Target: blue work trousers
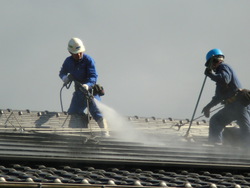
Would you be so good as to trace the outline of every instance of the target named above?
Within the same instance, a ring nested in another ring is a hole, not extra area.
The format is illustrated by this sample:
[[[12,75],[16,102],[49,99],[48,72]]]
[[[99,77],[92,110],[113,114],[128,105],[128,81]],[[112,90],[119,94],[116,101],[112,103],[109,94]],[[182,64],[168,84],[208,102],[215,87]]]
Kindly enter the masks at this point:
[[[71,114],[83,114],[85,110],[87,107],[87,99],[83,93],[81,91],[77,90],[73,93],[73,95],[70,106],[68,110],[68,113]],[[96,105],[96,104],[93,99],[92,101],[89,101],[89,111],[93,118],[97,121],[99,120],[103,117],[100,111]],[[98,95],[95,96],[95,100],[96,99],[100,101],[100,96]]]
[[[238,101],[236,101],[233,103],[225,105],[225,107],[212,116],[210,120],[209,127],[209,141],[213,143],[220,143],[223,141],[222,134],[224,127],[234,121],[236,121],[240,128],[241,137],[240,140],[242,144],[249,147],[250,145],[249,141],[250,139],[250,105],[249,105],[245,107]]]

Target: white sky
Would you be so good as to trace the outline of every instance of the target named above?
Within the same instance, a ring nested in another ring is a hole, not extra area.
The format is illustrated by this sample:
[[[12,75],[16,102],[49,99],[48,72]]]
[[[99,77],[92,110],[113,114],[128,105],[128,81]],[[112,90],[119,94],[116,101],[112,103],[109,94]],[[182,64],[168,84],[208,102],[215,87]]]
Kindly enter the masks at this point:
[[[220,48],[226,56],[226,60],[236,71],[244,87],[249,89],[249,59],[250,45],[249,41],[250,29],[250,14],[249,10],[250,4],[249,0],[131,0],[45,0],[41,1],[35,0],[0,0],[0,19],[1,25],[0,36],[1,72],[0,76],[1,92],[0,102],[2,110],[8,108],[19,110],[29,109],[33,111],[61,111],[59,92],[62,86],[62,82],[58,76],[59,71],[64,60],[69,54],[67,50],[67,43],[71,37],[78,37],[82,39],[86,48],[86,53],[94,58],[99,76],[98,82],[104,86],[106,95],[102,98],[102,102],[118,111],[122,115],[150,117],[156,117],[191,118],[204,78],[204,66],[206,53],[213,48]],[[201,115],[201,110],[210,100],[214,94],[215,84],[208,78],[195,116]],[[65,111],[68,108],[74,87],[69,90],[63,89],[63,104]]]

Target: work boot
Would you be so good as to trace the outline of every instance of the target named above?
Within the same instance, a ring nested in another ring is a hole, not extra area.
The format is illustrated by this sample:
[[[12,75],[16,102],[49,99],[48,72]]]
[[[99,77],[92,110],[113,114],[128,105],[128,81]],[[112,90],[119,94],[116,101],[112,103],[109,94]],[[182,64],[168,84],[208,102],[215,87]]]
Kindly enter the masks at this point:
[[[107,121],[103,118],[99,120],[98,119],[97,123],[101,129],[101,135],[104,137],[109,137],[110,136],[108,128]]]

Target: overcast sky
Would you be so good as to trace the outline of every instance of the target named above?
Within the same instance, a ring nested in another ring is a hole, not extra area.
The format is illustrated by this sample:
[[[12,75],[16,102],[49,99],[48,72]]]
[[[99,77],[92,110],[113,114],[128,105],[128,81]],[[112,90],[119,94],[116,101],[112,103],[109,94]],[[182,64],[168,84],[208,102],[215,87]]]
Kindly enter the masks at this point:
[[[41,1],[35,0],[0,0],[1,43],[0,47],[1,61],[1,72],[0,76],[1,90],[0,104],[2,109],[10,108],[16,110],[22,110],[29,109],[33,111],[61,111],[59,94],[62,84],[58,74],[64,60],[69,54],[67,50],[67,43],[71,37],[77,37],[82,39],[86,48],[86,53],[94,58],[99,76],[98,82],[104,86],[106,94],[102,99],[103,103],[113,108],[119,113],[126,116],[138,115],[144,117],[156,117],[191,118],[193,113],[204,78],[205,60],[206,53],[213,48],[220,48],[226,56],[226,63],[231,65],[236,71],[240,80],[245,88],[250,88],[249,81],[250,23],[249,0],[119,0],[45,0]],[[211,99],[214,94],[215,84],[208,78],[196,114],[201,116],[201,110]],[[67,111],[73,91],[73,86],[70,90],[62,89],[63,108]]]

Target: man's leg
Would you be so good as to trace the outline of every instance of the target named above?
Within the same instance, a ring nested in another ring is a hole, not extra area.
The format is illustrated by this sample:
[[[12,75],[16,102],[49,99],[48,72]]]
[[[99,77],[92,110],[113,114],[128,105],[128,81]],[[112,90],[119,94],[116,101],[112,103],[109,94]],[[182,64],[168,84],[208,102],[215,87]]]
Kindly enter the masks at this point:
[[[98,108],[95,102],[94,101],[94,100],[90,102],[89,105],[89,109],[92,116],[94,118],[98,125],[102,130],[102,135],[105,136],[109,136],[109,132],[107,123],[105,119],[104,119],[102,114]]]
[[[248,107],[239,107],[239,109],[237,111],[238,116],[237,119],[237,123],[240,127],[241,136],[240,139],[243,147],[250,147],[250,106],[246,106]]]
[[[224,108],[218,112],[211,117],[209,125],[209,134],[208,141],[212,143],[222,143],[222,132],[225,126],[231,123],[234,119],[233,115],[231,114],[231,110],[226,108]]]
[[[86,109],[87,103],[86,104],[86,99],[83,94],[79,91],[75,91],[73,94],[73,95],[70,106],[68,110],[68,113],[71,114],[78,114],[82,115],[83,114],[85,109]]]
[[[98,122],[98,120],[102,119],[103,117],[102,113],[101,113],[96,104],[94,101],[90,101],[92,102],[89,102],[89,109],[90,113],[92,116],[94,120]]]

